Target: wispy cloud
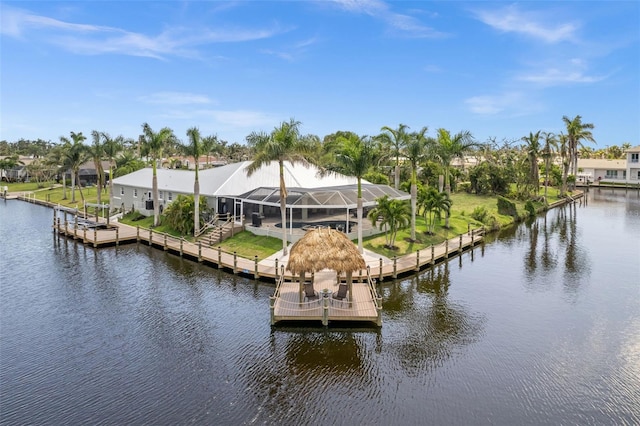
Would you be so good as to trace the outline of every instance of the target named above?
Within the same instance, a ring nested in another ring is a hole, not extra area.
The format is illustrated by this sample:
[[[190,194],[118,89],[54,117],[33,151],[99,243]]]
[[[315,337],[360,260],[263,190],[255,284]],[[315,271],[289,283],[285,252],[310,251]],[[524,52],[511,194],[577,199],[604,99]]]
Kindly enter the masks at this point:
[[[576,38],[576,32],[579,27],[576,23],[570,22],[552,23],[557,20],[548,10],[544,13],[522,11],[517,5],[511,5],[500,9],[490,10],[476,10],[474,13],[477,19],[499,31],[518,33],[549,43],[557,43],[563,41],[574,41]]]
[[[44,16],[37,15],[25,10],[2,6],[2,25],[0,31],[5,35],[20,39],[35,38],[43,42],[56,45],[63,49],[79,54],[94,55],[107,53],[158,58],[159,59],[169,56],[198,57],[197,47],[208,44],[238,42],[269,38],[285,30],[276,27],[267,29],[226,28],[215,30],[204,28],[197,29],[173,27],[154,36],[125,30],[120,28],[67,22]]]
[[[159,92],[139,97],[138,99],[143,102],[153,104],[185,105],[194,104],[208,104],[212,102],[206,95],[202,95],[183,92]]]
[[[393,12],[387,3],[379,0],[332,0],[343,9],[349,12],[368,15],[374,18],[381,20],[387,24],[393,33],[407,37],[420,38],[437,38],[447,36],[447,34],[436,30],[423,24],[415,16]]]
[[[560,66],[550,67],[534,72],[524,73],[516,77],[517,80],[536,84],[544,87],[571,84],[582,84],[595,83],[604,80],[607,76],[586,75],[587,65],[585,61],[578,59],[573,59],[566,63]]]
[[[269,49],[265,49],[261,50],[261,53],[278,57],[287,61],[293,62],[307,51],[309,47],[317,43],[317,39],[315,38],[311,38],[303,40],[290,46],[287,46],[279,50]]]
[[[470,111],[476,114],[488,116],[493,115],[503,114],[511,116],[518,116],[531,113],[541,109],[541,105],[533,99],[531,95],[526,95],[522,92],[512,91],[494,95],[487,95],[477,96],[469,98],[464,101]]]

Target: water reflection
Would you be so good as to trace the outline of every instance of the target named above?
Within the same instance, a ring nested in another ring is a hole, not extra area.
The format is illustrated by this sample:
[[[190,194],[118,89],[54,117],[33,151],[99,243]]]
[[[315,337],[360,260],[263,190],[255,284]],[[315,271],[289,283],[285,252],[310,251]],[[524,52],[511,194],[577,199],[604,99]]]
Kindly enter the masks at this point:
[[[471,313],[467,307],[449,298],[450,277],[450,265],[448,261],[402,283],[395,283],[385,295],[383,303],[386,310],[390,299],[396,304],[401,299],[405,314],[410,311],[411,321],[404,323],[405,328],[401,339],[392,341],[389,346],[398,364],[406,371],[410,372],[425,369],[430,370],[440,365],[463,347],[477,341],[482,334],[485,316],[481,314]]]

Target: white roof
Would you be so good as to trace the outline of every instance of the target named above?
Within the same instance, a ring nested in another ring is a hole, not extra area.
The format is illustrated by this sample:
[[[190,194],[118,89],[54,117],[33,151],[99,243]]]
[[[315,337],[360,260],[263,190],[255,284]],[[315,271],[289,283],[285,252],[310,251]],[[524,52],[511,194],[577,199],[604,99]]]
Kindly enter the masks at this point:
[[[249,177],[245,169],[252,161],[247,161],[199,171],[200,189],[201,196],[235,196],[246,193],[260,187],[279,187],[279,170],[278,163],[274,161],[257,170]],[[318,169],[314,166],[306,167],[285,162],[284,168],[285,174],[285,183],[286,187],[309,188],[316,188],[349,185],[357,184],[357,178],[340,175],[330,175],[320,178],[318,174]],[[158,189],[162,191],[172,191],[180,193],[193,193],[195,170],[157,169]],[[113,180],[114,184],[134,187],[151,189],[152,181],[152,168],[145,168]],[[368,182],[363,180],[363,184]]]
[[[578,167],[585,169],[597,169],[622,170],[626,169],[626,160],[619,160],[597,159],[578,159]]]

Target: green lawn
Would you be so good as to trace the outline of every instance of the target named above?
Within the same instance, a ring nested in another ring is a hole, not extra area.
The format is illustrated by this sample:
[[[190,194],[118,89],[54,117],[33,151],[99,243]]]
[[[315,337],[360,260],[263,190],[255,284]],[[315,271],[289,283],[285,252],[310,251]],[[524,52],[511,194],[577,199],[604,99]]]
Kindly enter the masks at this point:
[[[237,252],[238,256],[246,258],[253,259],[257,254],[259,261],[277,252],[282,249],[282,240],[274,237],[262,236],[258,236],[247,231],[243,231],[226,240],[221,243],[216,245],[216,247],[220,246],[222,250],[230,253]]]

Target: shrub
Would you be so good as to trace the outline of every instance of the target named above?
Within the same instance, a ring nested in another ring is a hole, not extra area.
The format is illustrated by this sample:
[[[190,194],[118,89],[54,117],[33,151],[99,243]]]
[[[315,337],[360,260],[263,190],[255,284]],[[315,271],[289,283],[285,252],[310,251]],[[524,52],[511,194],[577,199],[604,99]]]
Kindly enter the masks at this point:
[[[535,216],[536,212],[536,210],[532,200],[527,200],[524,207],[525,209],[528,213],[530,217],[531,217]]]
[[[458,184],[458,189],[459,191],[463,191],[467,193],[471,193],[471,182],[462,182]]]
[[[488,217],[488,212],[485,207],[480,206],[475,208],[471,214],[471,217],[476,220],[480,222],[485,223]]]
[[[498,214],[508,215],[517,218],[518,216],[517,209],[515,203],[502,196],[498,196],[497,202]]]

